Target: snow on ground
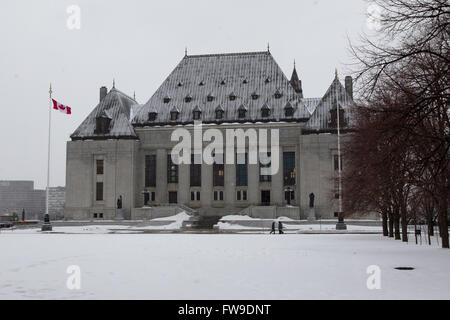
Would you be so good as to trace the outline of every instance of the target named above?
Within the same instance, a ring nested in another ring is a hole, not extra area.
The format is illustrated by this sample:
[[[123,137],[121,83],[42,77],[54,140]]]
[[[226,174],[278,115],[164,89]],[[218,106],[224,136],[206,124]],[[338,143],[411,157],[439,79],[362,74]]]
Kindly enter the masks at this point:
[[[228,235],[171,234],[23,234],[16,232],[1,232],[0,237],[0,299],[219,299],[444,299],[450,299],[450,251],[433,247],[402,243],[376,235],[304,235],[294,234],[281,236],[232,234]],[[72,265],[81,267],[81,291],[72,291],[66,288],[67,268]],[[381,269],[381,290],[368,290],[366,284],[368,276],[367,267],[371,265],[378,265]],[[400,266],[415,267],[414,271],[400,271],[393,269]]]

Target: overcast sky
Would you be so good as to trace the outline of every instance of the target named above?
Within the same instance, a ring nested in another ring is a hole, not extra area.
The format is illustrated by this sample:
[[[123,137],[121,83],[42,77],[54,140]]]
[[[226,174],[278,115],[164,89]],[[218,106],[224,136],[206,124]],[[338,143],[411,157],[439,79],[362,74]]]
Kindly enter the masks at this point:
[[[48,86],[52,82],[55,99],[72,107],[73,115],[69,116],[54,112],[52,123],[51,186],[65,186],[66,143],[70,135],[98,103],[100,86],[105,85],[110,89],[114,77],[118,89],[132,96],[135,90],[138,102],[145,103],[182,58],[186,46],[189,54],[264,51],[270,42],[270,51],[286,75],[290,77],[295,59],[306,97],[319,97],[323,95],[333,79],[335,66],[343,76],[348,72],[349,55],[347,37],[355,39],[366,30],[367,3],[363,0],[257,0],[188,0],[173,1],[111,0],[41,0],[37,1],[1,0],[0,5],[0,142],[0,180],[34,180],[37,188],[45,188],[46,178],[48,124]],[[77,5],[81,10],[81,28],[72,30],[66,26],[70,14],[65,11],[71,5]]]

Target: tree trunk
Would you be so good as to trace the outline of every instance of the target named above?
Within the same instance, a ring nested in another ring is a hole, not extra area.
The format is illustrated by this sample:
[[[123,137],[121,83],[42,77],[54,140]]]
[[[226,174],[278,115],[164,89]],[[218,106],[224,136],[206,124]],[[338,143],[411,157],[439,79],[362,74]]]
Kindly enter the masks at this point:
[[[395,208],[394,211],[394,232],[395,240],[401,240],[400,231],[400,216],[398,208]]]
[[[448,211],[447,194],[443,193],[441,197],[441,199],[439,209],[439,219],[440,233],[442,244],[442,248],[449,248],[449,243],[448,222],[448,214],[447,209]]]
[[[430,236],[434,236],[434,225],[433,216],[432,212],[428,211],[427,214],[427,219],[428,233]]]
[[[402,241],[404,242],[408,242],[408,232],[407,225],[408,227],[407,218],[407,212],[406,205],[402,203],[401,208],[401,221],[402,237]]]
[[[391,210],[390,209],[389,216],[389,236],[390,238],[394,238],[394,220],[393,215]]]
[[[389,236],[388,225],[388,214],[386,210],[383,210],[382,213],[382,218],[383,236],[385,237]]]

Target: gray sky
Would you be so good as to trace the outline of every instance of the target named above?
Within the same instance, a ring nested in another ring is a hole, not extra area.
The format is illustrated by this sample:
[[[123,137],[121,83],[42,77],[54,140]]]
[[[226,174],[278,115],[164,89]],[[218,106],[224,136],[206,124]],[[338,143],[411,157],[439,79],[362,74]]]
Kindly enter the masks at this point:
[[[189,54],[223,53],[228,52],[264,51],[269,41],[272,54],[286,75],[290,77],[295,59],[306,97],[319,97],[323,95],[333,79],[335,66],[343,76],[347,69],[346,65],[350,60],[347,48],[347,36],[353,39],[366,30],[366,17],[367,3],[363,0],[257,0],[225,0],[153,1],[131,0],[57,0],[0,0],[0,92],[1,96],[0,117],[0,180],[34,180],[37,188],[45,188],[46,181],[48,118],[48,86],[52,82],[55,99],[72,107],[73,115],[69,116],[56,112],[52,113],[52,149],[51,186],[65,185],[65,150],[68,137],[98,103],[100,86],[105,85],[111,89],[113,77],[118,89],[130,95],[135,91],[138,102],[145,103],[182,58],[187,45]],[[70,14],[65,11],[69,5],[78,5],[81,10],[81,29],[69,30],[66,24]]]

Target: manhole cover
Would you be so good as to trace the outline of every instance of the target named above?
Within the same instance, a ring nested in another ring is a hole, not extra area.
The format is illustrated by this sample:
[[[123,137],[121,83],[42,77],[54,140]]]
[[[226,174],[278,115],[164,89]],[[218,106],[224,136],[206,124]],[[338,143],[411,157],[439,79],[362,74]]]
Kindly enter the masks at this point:
[[[415,268],[411,267],[397,267],[394,269],[404,271],[408,271],[415,270]]]

